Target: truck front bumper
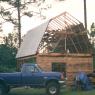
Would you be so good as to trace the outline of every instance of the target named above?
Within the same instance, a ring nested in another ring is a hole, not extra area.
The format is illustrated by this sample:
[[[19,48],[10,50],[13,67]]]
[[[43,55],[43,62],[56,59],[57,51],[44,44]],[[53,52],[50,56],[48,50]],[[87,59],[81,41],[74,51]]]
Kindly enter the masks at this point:
[[[60,87],[65,87],[66,85],[66,81],[62,80],[58,81],[60,85]]]

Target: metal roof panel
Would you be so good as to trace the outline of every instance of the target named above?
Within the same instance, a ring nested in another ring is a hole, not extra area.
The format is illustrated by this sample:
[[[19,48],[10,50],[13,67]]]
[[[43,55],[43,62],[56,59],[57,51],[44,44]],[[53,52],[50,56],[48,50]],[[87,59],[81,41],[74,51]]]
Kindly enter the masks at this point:
[[[20,47],[16,56],[16,58],[24,57],[27,56],[36,54],[39,44],[41,40],[48,25],[49,21],[49,20],[45,22],[33,29],[29,31],[28,32],[25,36],[22,43],[21,42],[21,47]]]

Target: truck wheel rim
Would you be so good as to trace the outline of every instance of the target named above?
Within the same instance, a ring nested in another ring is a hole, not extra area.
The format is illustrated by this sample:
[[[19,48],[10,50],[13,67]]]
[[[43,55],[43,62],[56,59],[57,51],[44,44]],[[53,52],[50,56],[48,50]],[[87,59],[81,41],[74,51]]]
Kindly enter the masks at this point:
[[[49,91],[51,94],[55,94],[57,90],[56,91],[56,87],[51,87],[50,86]]]

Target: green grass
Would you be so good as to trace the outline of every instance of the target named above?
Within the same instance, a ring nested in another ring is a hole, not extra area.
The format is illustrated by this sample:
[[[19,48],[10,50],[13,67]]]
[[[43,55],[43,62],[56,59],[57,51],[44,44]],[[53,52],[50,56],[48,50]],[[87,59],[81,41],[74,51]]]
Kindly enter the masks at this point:
[[[15,88],[17,89],[12,89],[9,93],[8,95],[46,95],[45,90],[46,89],[39,89],[25,88]],[[62,91],[61,92],[60,95],[95,95],[95,89],[94,89],[90,91],[72,91],[69,89],[64,88],[60,90]]]

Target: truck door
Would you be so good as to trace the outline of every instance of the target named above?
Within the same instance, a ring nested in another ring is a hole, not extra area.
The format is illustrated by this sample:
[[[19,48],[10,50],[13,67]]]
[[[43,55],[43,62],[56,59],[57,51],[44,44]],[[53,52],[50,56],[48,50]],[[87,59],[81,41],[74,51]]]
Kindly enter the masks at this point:
[[[34,86],[39,85],[43,83],[43,80],[41,74],[39,73],[42,73],[38,71],[36,67],[31,65],[32,66],[27,66],[23,68],[24,70],[22,72],[22,81],[24,85],[30,85],[28,86],[32,85],[33,86],[34,85],[36,85]]]

